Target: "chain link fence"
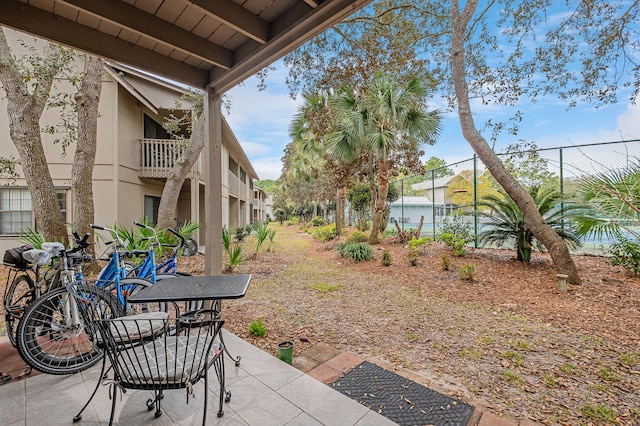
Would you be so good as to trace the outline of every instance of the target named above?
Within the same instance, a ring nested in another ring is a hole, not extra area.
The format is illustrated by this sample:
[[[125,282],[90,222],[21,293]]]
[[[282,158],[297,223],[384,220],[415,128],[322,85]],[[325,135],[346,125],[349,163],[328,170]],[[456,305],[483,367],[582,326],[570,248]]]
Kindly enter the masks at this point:
[[[475,153],[471,158],[428,171],[423,175],[410,176],[392,182],[401,196],[391,206],[387,229],[396,229],[396,223],[401,230],[416,229],[422,217],[423,222],[421,235],[434,237],[439,234],[439,230],[446,221],[458,221],[468,225],[474,234],[476,248],[478,233],[487,220],[475,214],[484,195],[496,192],[500,188]],[[513,166],[514,174],[523,185],[528,186],[544,182],[545,186],[557,186],[557,191],[566,196],[570,196],[577,190],[580,179],[613,170],[623,170],[640,159],[640,140],[632,140],[547,148],[498,154],[504,162]],[[582,246],[576,251],[582,253],[603,254],[610,241],[605,238],[599,239],[590,237],[582,239]]]

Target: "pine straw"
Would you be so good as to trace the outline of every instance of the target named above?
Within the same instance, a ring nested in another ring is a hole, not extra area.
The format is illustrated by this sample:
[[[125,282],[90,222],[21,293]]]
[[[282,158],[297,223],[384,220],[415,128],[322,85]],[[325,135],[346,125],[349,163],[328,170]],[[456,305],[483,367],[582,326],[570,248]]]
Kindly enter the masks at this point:
[[[253,274],[248,294],[242,299],[225,301],[223,311],[227,329],[275,356],[277,342],[295,340],[295,356],[320,341],[357,354],[371,361],[393,366],[398,374],[417,376],[430,386],[460,398],[477,407],[502,415],[549,424],[640,424],[640,280],[629,276],[621,268],[608,266],[606,258],[595,256],[575,256],[584,284],[570,287],[566,294],[556,290],[556,273],[547,254],[535,253],[530,264],[517,262],[512,251],[470,249],[465,257],[456,258],[442,244],[429,244],[416,267],[409,266],[406,248],[389,240],[376,246],[376,260],[358,263],[340,258],[335,248],[338,243],[318,243],[294,226],[286,227],[273,223],[277,233],[275,246],[246,261],[235,272]],[[204,273],[203,256],[181,259],[181,270],[197,274]],[[269,332],[259,339],[248,334],[248,325],[260,317]],[[472,282],[460,280],[459,270],[469,263],[475,266],[475,278]],[[387,267],[381,265],[382,252],[385,248],[391,253],[392,265]],[[442,269],[442,254],[451,257],[452,268],[446,271]],[[247,254],[256,250],[250,238],[245,244]]]

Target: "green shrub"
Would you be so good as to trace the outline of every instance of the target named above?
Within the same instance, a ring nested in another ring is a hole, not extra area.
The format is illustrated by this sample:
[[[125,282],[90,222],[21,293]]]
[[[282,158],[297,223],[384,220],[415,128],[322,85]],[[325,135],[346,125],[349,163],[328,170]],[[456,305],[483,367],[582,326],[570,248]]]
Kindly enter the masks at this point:
[[[387,250],[385,249],[382,254],[382,261],[381,261],[383,266],[390,266],[391,264],[391,256],[389,250]]]
[[[438,240],[442,241],[450,248],[451,248],[455,256],[460,257],[464,256],[466,252],[465,245],[473,241],[474,237],[470,226],[459,221],[454,221],[445,219],[440,229],[440,233],[438,236]]]
[[[335,224],[332,224],[320,227],[314,229],[311,234],[313,238],[319,241],[323,242],[327,242],[334,239],[338,236],[337,230]]]
[[[235,237],[237,241],[243,241],[245,237],[249,235],[251,231],[251,226],[246,226],[248,227],[239,227],[235,228]]]
[[[357,230],[364,232],[369,231],[371,227],[371,221],[367,220],[367,221],[358,222],[356,225]]]
[[[374,250],[372,246],[367,243],[359,242],[355,242],[351,243],[347,242],[340,245],[337,249],[341,256],[345,258],[349,258],[357,261],[361,261],[368,260],[372,259],[374,254]]]
[[[282,209],[277,209],[272,213],[274,214],[274,218],[282,225],[286,218],[286,212]]]
[[[325,225],[325,221],[323,217],[319,216],[314,216],[310,222],[311,225],[315,227],[323,226]]]
[[[261,337],[265,335],[267,331],[266,328],[262,322],[261,318],[256,319],[258,320],[253,320],[249,326],[248,329],[249,334],[256,337]]]
[[[386,229],[383,233],[383,237],[385,238],[396,237],[397,235],[397,230],[395,229],[389,228],[391,229]]]
[[[451,259],[446,253],[444,253],[441,255],[442,265],[442,269],[445,270],[445,271],[450,269],[452,264]]]
[[[627,270],[634,273],[637,278],[640,274],[640,243],[632,241],[620,236],[616,242],[612,244],[609,250],[611,257],[609,260],[609,264],[613,266],[622,266]]]
[[[351,233],[347,238],[347,242],[367,242],[369,236],[364,232],[357,230]]]
[[[459,271],[459,275],[460,279],[467,281],[472,281],[475,277],[476,270],[475,269],[475,265],[472,263],[462,266]]]
[[[417,240],[414,236],[408,243],[408,257],[409,261],[412,266],[417,266],[419,257],[427,243],[431,239],[428,237],[424,237]]]

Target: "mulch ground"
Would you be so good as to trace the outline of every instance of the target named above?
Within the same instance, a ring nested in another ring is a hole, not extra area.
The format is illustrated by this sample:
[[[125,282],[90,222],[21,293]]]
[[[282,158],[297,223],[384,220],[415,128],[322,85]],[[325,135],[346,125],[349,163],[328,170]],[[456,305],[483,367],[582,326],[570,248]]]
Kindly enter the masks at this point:
[[[574,256],[584,284],[570,287],[566,293],[557,290],[556,272],[548,255],[536,252],[529,264],[516,261],[512,250],[469,249],[464,257],[456,257],[441,243],[429,243],[416,266],[409,265],[406,247],[387,239],[376,246],[375,260],[358,262],[341,258],[335,249],[339,242],[318,243],[297,227],[272,224],[276,232],[275,245],[249,258],[233,272],[253,274],[249,291],[243,299],[225,302],[223,312],[227,329],[275,356],[277,342],[294,339],[296,354],[319,342],[395,367],[395,372],[416,374],[453,396],[495,414],[533,420],[546,424],[609,424],[640,425],[640,281],[621,268],[609,266],[604,256]],[[196,275],[204,272],[202,255],[181,259],[181,269]],[[260,318],[268,331],[262,338],[249,335],[249,325]],[[473,281],[460,279],[460,270],[471,263],[476,268]],[[386,268],[381,262],[383,249],[389,251],[393,263]],[[442,255],[450,257],[452,264],[448,271],[443,269]],[[247,254],[256,250],[250,238],[244,243]],[[4,272],[0,267],[0,286]]]

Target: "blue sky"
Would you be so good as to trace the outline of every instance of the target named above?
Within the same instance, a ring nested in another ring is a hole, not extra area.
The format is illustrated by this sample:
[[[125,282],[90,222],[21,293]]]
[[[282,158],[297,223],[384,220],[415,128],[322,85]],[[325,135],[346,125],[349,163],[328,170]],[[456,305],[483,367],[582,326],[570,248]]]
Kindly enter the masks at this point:
[[[281,61],[275,64],[277,70],[269,74],[266,90],[259,91],[256,78],[250,78],[242,85],[228,92],[231,102],[231,112],[223,112],[231,127],[261,179],[277,179],[281,174],[283,150],[289,141],[288,128],[300,102],[289,97],[285,81],[287,71]],[[518,105],[525,114],[518,137],[503,134],[495,146],[496,152],[519,139],[535,141],[540,148],[635,139],[640,139],[640,106],[630,105],[625,97],[619,104],[605,106],[597,109],[590,105],[580,105],[567,111],[566,105],[556,100],[550,98],[533,103]],[[443,115],[443,132],[435,145],[424,147],[426,159],[434,155],[451,163],[470,158],[474,153],[462,135],[456,112]],[[488,118],[499,119],[513,113],[515,109],[497,106],[483,106],[479,104],[472,104],[476,124],[480,129]]]

